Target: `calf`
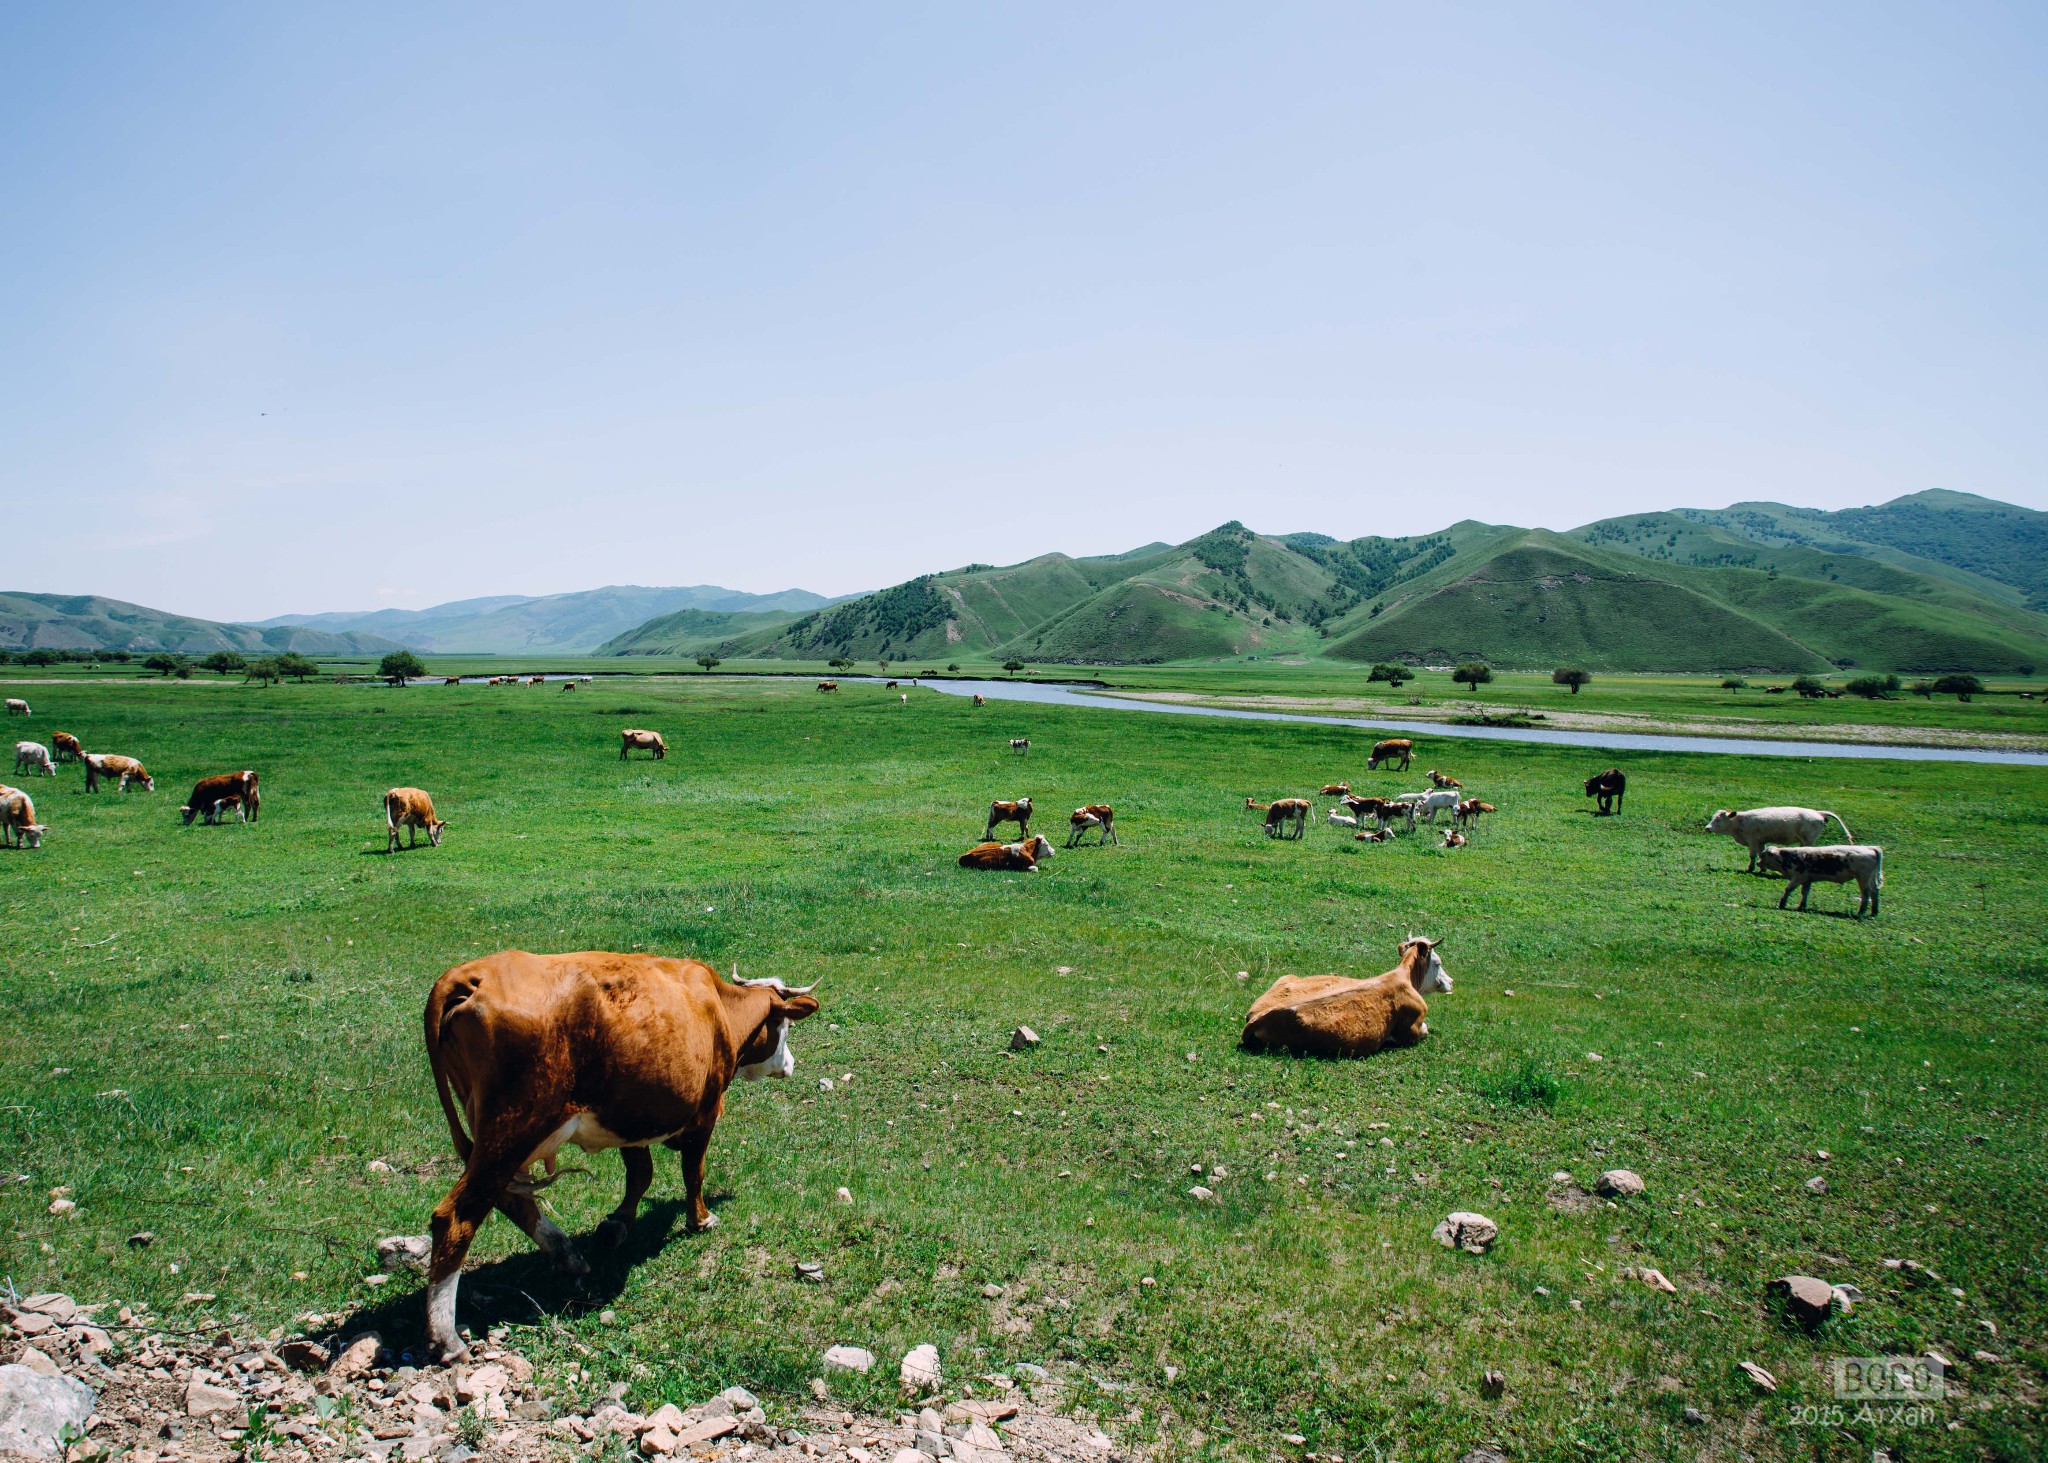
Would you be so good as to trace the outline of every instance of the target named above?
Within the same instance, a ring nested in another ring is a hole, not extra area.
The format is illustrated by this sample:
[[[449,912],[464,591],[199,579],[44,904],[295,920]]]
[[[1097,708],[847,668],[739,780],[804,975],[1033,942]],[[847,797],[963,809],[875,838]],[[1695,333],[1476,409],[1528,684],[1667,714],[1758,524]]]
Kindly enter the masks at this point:
[[[1463,785],[1459,780],[1442,774],[1432,768],[1426,772],[1426,777],[1435,789],[1460,789]]]
[[[1366,830],[1362,830],[1354,834],[1354,840],[1372,843],[1380,843],[1392,841],[1393,834],[1385,827]]]
[[[0,846],[34,849],[40,848],[41,837],[48,827],[37,822],[32,801],[27,792],[0,784]]]
[[[1310,800],[1305,798],[1284,798],[1275,800],[1267,806],[1264,826],[1267,837],[1288,836],[1298,840],[1304,836],[1307,818],[1311,810]],[[1291,835],[1283,831],[1290,822],[1294,825]]]
[[[1466,835],[1453,828],[1444,831],[1441,846],[1446,849],[1453,849],[1465,847],[1469,841]]]
[[[16,743],[14,768],[15,772],[39,770],[53,778],[56,774],[49,750],[41,744],[33,741],[21,741]]]
[[[1344,807],[1355,817],[1361,819],[1372,818],[1383,831],[1397,818],[1412,825],[1415,811],[1412,803],[1376,797],[1362,797],[1347,795],[1341,800]]]
[[[1760,861],[1763,871],[1782,873],[1787,881],[1779,903],[1782,910],[1794,889],[1801,893],[1800,911],[1806,909],[1812,882],[1843,883],[1856,882],[1860,895],[1857,917],[1879,914],[1879,898],[1883,883],[1883,850],[1880,846],[1847,844],[1816,847],[1783,847],[1773,844],[1761,849]]]
[[[84,754],[86,771],[85,792],[97,792],[101,779],[113,779],[117,781],[117,790],[124,793],[131,782],[140,782],[146,791],[155,791],[153,778],[138,760],[117,754]]]
[[[563,692],[572,692],[578,689],[578,683],[575,679],[564,680],[561,688]]]
[[[5,708],[8,715],[22,715],[26,716],[32,714],[30,706],[24,699],[10,697],[5,699]]]
[[[53,733],[52,740],[56,761],[81,761],[84,755],[82,746],[76,737],[66,732],[58,731]]]
[[[1100,844],[1118,843],[1114,820],[1114,811],[1112,805],[1087,805],[1075,810],[1070,816],[1070,838],[1067,846],[1071,848],[1077,846],[1084,834],[1091,829],[1098,831]]]
[[[1346,781],[1324,785],[1319,791],[1318,796],[1342,798],[1350,793],[1350,784]]]
[[[1014,738],[1009,741],[1010,750],[1016,755],[1027,755],[1030,748],[1030,742],[1028,738]]]
[[[1436,789],[1421,795],[1416,805],[1418,813],[1424,820],[1434,824],[1437,813],[1441,811],[1455,811],[1461,800],[1456,789]]]
[[[181,807],[184,825],[190,826],[196,817],[202,817],[207,824],[219,823],[222,814],[231,809],[251,823],[257,821],[260,811],[259,776],[253,770],[208,776],[196,784],[186,804]]]
[[[989,808],[983,839],[990,840],[998,824],[1005,822],[1014,822],[1018,824],[1021,837],[1030,838],[1029,821],[1032,811],[1032,800],[1028,796],[1012,801],[992,801]]]
[[[1585,796],[1598,798],[1596,817],[1620,813],[1626,789],[1626,776],[1617,768],[1611,768],[1583,782]]]
[[[972,705],[975,707],[984,707],[986,703],[985,697],[976,692],[972,697]]]
[[[840,688],[836,680],[822,680],[817,683],[816,689],[820,693],[835,692]]]
[[[898,680],[890,679],[885,684],[885,689],[897,689],[899,685]]]
[[[1473,825],[1481,815],[1497,811],[1496,806],[1474,798],[1460,801],[1454,811],[1453,818],[1455,826],[1464,827]]]
[[[383,797],[383,806],[387,821],[387,853],[395,853],[399,845],[399,833],[401,826],[407,830],[407,847],[416,847],[416,833],[421,828],[428,830],[431,847],[440,847],[446,822],[436,817],[431,797],[421,789],[408,787],[390,789]]]
[[[1327,822],[1332,826],[1338,826],[1356,828],[1360,819],[1355,815],[1342,813],[1333,808],[1327,813]]]
[[[717,1223],[704,1200],[704,1157],[731,1081],[792,1074],[788,1027],[819,1009],[815,996],[773,981],[729,982],[698,961],[599,951],[549,955],[506,950],[450,969],[436,981],[425,1005],[424,1039],[439,1098],[464,1172],[434,1211],[427,1309],[429,1338],[443,1362],[459,1361],[468,1351],[456,1327],[457,1291],[463,1262],[475,1233],[494,1207],[509,1215],[566,1274],[586,1274],[589,1268],[560,1229],[543,1216],[533,1194],[551,1180],[530,1173],[536,1164],[552,1174],[560,1147],[623,1150],[625,1196],[595,1233],[599,1245],[615,1249],[627,1239],[655,1170],[649,1150],[656,1142],[679,1152],[686,1189],[685,1226],[697,1232]]]
[[[1381,763],[1399,760],[1398,770],[1405,771],[1409,768],[1413,751],[1413,741],[1409,739],[1389,739],[1376,743],[1369,758],[1368,771],[1376,770]]]
[[[666,753],[665,739],[657,732],[649,729],[622,729],[621,738],[620,760],[627,760],[630,751],[635,749],[651,751],[655,760],[665,759]]]
[[[1759,872],[1761,850],[1768,844],[1811,846],[1818,844],[1825,831],[1825,821],[1832,817],[1841,828],[1845,841],[1853,842],[1853,836],[1839,816],[1833,812],[1793,806],[1777,806],[1740,811],[1720,809],[1711,816],[1706,826],[1708,833],[1725,834],[1746,847],[1749,853],[1748,873]]]
[[[1055,851],[1044,835],[1036,835],[1023,842],[1005,844],[992,841],[984,841],[961,855],[958,860],[959,867],[988,871],[1036,872],[1039,861],[1054,855]]]
[[[1366,981],[1333,975],[1280,978],[1254,1003],[1244,1025],[1240,1046],[1249,1051],[1281,1050],[1300,1055],[1362,1058],[1386,1047],[1411,1045],[1427,1035],[1425,994],[1452,991],[1452,982],[1435,950],[1439,941],[1411,938],[1402,944],[1396,968]]]

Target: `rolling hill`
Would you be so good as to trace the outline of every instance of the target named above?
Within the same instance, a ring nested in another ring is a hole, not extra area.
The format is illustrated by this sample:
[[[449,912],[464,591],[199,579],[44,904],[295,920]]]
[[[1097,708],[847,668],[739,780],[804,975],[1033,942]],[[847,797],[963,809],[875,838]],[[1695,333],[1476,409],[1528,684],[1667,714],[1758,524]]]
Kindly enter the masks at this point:
[[[773,630],[794,620],[797,614],[789,610],[719,611],[691,608],[659,616],[596,647],[595,655],[622,655],[695,656],[748,633]]]
[[[1155,543],[1121,554],[1076,559],[1056,552],[1006,567],[976,564],[919,578],[790,619],[689,645],[725,656],[947,662],[965,657],[1076,664],[1111,664],[1291,655],[1436,664],[1476,658],[1505,667],[1787,672],[1853,667],[1917,672],[1958,669],[2021,674],[2048,663],[2048,615],[2038,610],[2036,544],[2048,543],[2048,515],[1958,493],[1925,493],[1874,508],[1828,513],[1771,505],[1650,513],[1600,521],[1565,534],[1464,521],[1430,535],[1342,540],[1314,533],[1262,536],[1233,521],[1179,546]],[[694,620],[680,629],[715,638],[722,627]]]
[[[361,631],[333,631],[292,625],[246,626],[191,618],[99,596],[0,591],[0,649],[116,649],[144,652],[167,651],[199,656],[223,650],[268,654],[294,651],[311,656],[377,655],[400,648],[396,641]]]
[[[397,609],[280,616],[261,622],[261,627],[296,626],[339,632],[368,632],[422,651],[447,653],[552,654],[586,653],[655,619],[684,609],[719,613],[779,611],[797,613],[833,603],[827,597],[799,589],[755,595],[714,586],[670,587],[608,586],[598,589],[546,596],[500,596],[452,602],[420,610]]]

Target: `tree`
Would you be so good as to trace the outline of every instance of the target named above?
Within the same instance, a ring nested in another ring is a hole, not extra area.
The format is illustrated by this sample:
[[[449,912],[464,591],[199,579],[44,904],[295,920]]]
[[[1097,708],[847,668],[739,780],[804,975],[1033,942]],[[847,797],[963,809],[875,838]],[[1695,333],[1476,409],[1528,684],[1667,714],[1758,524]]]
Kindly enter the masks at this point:
[[[319,666],[308,657],[298,652],[287,652],[276,658],[276,665],[279,676],[293,678],[302,684],[309,678],[319,673]]]
[[[1386,682],[1391,684],[1394,689],[1398,690],[1402,684],[1414,678],[1414,672],[1405,666],[1395,663],[1376,663],[1371,668],[1368,678],[1369,682]]]
[[[1023,670],[1026,666],[1023,662],[1012,659],[1003,663],[1004,672],[1014,675]]]
[[[224,677],[228,672],[242,670],[248,665],[247,659],[239,653],[229,650],[212,652],[201,663],[202,667]]]
[[[877,666],[882,673],[886,674],[891,662],[885,657],[877,659]]]
[[[1969,702],[1975,694],[1983,693],[1985,688],[1980,679],[1974,675],[1957,673],[1942,676],[1935,681],[1932,689],[1935,694],[1955,694],[1960,702]]]
[[[1490,683],[1493,678],[1490,668],[1482,662],[1475,661],[1459,664],[1454,671],[1452,679],[1456,683],[1470,685],[1475,695],[1480,684]]]
[[[1901,683],[1896,675],[1877,676],[1870,675],[1849,680],[1844,688],[1848,693],[1867,699],[1888,699],[1900,689]]]
[[[1936,684],[1931,680],[1923,678],[1915,681],[1907,688],[1912,694],[1931,699]]]
[[[1730,676],[1723,679],[1719,684],[1722,689],[1732,692],[1746,688],[1748,684],[1745,678],[1738,676]]]
[[[103,652],[102,658],[110,662],[125,664],[132,659],[131,653],[125,650],[110,650]]]
[[[1574,695],[1578,694],[1581,687],[1593,679],[1591,673],[1581,668],[1569,667],[1561,667],[1554,670],[1552,676],[1553,684],[1569,686]]]
[[[380,662],[379,675],[397,685],[404,685],[408,679],[424,675],[427,670],[420,659],[410,651],[400,650],[385,655]]]
[[[37,648],[29,651],[21,657],[24,665],[43,667],[59,663],[63,658],[60,652],[46,648]]]
[[[244,669],[244,681],[254,680],[266,685],[281,679],[281,671],[279,659],[270,657],[263,657],[247,663]]]
[[[835,670],[844,670],[849,669],[855,664],[852,660],[842,656],[836,656],[827,662],[828,667]]]
[[[708,653],[698,655],[695,659],[704,672],[708,673],[723,663],[720,658]]]
[[[1809,675],[1803,675],[1795,678],[1790,687],[1804,699],[1817,699],[1827,694],[1827,688],[1824,682],[1817,678]]]
[[[167,676],[177,673],[184,664],[183,657],[163,652],[159,652],[148,656],[144,662],[145,668]]]
[[[946,670],[950,673],[957,674],[960,669],[959,663],[949,663]]]

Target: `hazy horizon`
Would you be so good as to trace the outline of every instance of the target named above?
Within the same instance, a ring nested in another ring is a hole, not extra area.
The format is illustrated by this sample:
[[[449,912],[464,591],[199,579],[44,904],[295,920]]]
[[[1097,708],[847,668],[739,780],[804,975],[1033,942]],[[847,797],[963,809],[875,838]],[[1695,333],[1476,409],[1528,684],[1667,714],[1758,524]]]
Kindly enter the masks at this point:
[[[964,563],[1109,553],[1239,520],[1264,532],[1408,535],[1467,518],[1559,529],[1626,512],[1761,499],[1838,509],[1940,487],[2048,509],[2048,301],[2037,244],[2048,205],[2048,96],[2036,83],[2048,12],[2017,5],[1724,6],[1689,14],[1556,6],[1459,10],[1114,6],[1084,15],[814,6],[718,15],[631,4],[577,17],[536,6],[171,9],[118,5],[1,17],[0,496],[20,547],[4,588],[91,594],[234,622],[634,584],[849,594]]]

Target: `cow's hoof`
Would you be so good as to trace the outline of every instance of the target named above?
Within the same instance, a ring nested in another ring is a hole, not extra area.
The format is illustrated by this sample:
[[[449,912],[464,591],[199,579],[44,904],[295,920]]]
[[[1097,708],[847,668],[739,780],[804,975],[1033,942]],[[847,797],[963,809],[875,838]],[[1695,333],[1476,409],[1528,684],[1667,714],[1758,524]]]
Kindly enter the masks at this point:
[[[616,1250],[624,1244],[630,1233],[630,1226],[624,1222],[615,1218],[608,1218],[600,1223],[595,1232],[595,1242],[601,1248],[607,1250]]]
[[[702,1232],[716,1227],[720,1221],[715,1214],[708,1213],[700,1220],[692,1218],[686,1227],[692,1232]]]
[[[574,1249],[565,1247],[554,1256],[554,1269],[558,1274],[579,1278],[591,1274],[591,1267]]]
[[[451,1345],[441,1345],[436,1348],[440,1360],[444,1365],[453,1366],[465,1361],[469,1354],[469,1346],[459,1340]]]

